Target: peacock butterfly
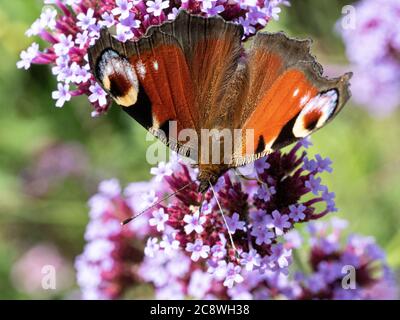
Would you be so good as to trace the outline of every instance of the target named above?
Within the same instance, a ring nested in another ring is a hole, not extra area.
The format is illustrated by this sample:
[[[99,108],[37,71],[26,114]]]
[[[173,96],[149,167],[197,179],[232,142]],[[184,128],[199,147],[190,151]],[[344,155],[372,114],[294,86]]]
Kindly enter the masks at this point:
[[[310,53],[311,40],[299,40],[288,38],[285,34],[260,32],[255,35],[251,48],[243,49],[241,41],[244,32],[242,26],[224,20],[218,16],[205,18],[181,11],[174,21],[150,27],[145,36],[137,41],[122,43],[118,41],[104,28],[101,32],[101,36],[89,50],[89,60],[92,72],[99,83],[127,113],[162,141],[180,154],[193,158],[198,164],[199,191],[203,193],[228,169],[246,164],[309,135],[322,127],[336,116],[350,97],[349,84],[351,72],[332,80],[322,76],[322,67]],[[252,131],[250,138],[246,135],[231,146],[231,156],[220,158],[217,164],[202,155],[213,153],[213,145],[192,144],[169,136],[170,122],[175,122],[179,133],[187,129],[193,130],[200,136],[203,129]]]

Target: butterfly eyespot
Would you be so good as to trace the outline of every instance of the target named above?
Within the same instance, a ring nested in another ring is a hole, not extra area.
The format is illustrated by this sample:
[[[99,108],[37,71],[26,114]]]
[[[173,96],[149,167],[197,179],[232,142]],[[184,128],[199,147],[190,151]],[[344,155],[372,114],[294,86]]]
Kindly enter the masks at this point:
[[[97,78],[102,82],[103,86],[112,96],[117,104],[127,107],[134,105],[137,100],[139,85],[136,73],[133,67],[126,58],[122,57],[116,52],[108,48],[102,55],[99,60],[96,72]]]
[[[333,114],[336,108],[338,101],[338,94],[336,90],[337,89],[333,89],[317,95],[306,102],[304,107],[298,116],[292,130],[293,133],[296,138],[303,138],[311,134],[314,130],[322,127]]]

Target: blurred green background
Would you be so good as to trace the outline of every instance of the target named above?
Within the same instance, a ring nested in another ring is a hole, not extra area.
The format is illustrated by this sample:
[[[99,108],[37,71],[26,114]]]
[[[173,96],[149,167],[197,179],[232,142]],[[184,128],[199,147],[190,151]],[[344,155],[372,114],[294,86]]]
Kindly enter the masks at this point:
[[[91,110],[86,98],[75,98],[61,109],[55,108],[50,95],[57,85],[49,67],[33,66],[28,72],[16,69],[20,51],[28,47],[33,40],[25,37],[24,32],[40,14],[43,2],[39,0],[20,0],[16,1],[0,0],[0,264],[0,299],[73,297],[77,291],[73,269],[74,258],[81,252],[84,242],[83,235],[87,221],[87,200],[96,191],[98,182],[106,178],[117,177],[123,185],[130,182],[149,178],[149,166],[145,160],[146,145],[145,130],[116,108],[112,108],[107,115],[94,119],[90,117]],[[310,152],[329,156],[333,162],[334,173],[326,175],[324,181],[337,196],[338,216],[350,221],[349,231],[374,236],[387,253],[390,265],[398,271],[400,267],[400,176],[399,111],[384,119],[373,118],[365,111],[350,103],[333,123],[313,136],[314,145]],[[345,1],[323,1],[299,0],[292,2],[292,8],[283,8],[280,20],[269,25],[267,30],[283,30],[293,36],[311,36],[315,39],[313,50],[323,65],[346,65],[342,43],[333,30]],[[19,283],[16,262],[31,248],[39,243],[51,246],[62,259],[66,269],[65,283],[60,292],[27,292]]]

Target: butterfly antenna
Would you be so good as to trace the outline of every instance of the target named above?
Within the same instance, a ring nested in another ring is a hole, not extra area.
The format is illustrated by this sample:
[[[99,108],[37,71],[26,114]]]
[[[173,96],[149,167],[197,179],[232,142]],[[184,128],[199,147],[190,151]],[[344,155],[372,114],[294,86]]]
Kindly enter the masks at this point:
[[[170,198],[181,191],[185,189],[192,184],[196,182],[195,181],[191,181],[171,194],[168,195],[163,198],[150,206],[143,210],[137,214],[121,222],[121,225],[125,225],[140,216],[148,210],[156,206],[162,202]]]
[[[228,231],[228,235],[233,249],[234,249],[236,257],[239,259],[240,257],[237,249],[234,243],[233,238],[228,225],[223,211],[220,203],[218,199],[215,191],[210,181],[209,182],[210,188],[212,191],[215,199],[220,211],[222,217]]]

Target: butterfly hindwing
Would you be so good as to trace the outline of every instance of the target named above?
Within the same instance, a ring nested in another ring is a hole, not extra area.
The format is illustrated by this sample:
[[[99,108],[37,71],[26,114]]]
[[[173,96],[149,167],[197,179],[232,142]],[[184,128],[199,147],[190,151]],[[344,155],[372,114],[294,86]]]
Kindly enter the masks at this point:
[[[249,89],[246,94],[244,107],[240,109],[239,126],[245,134],[246,130],[252,130],[250,137],[245,136],[237,147],[232,161],[234,166],[243,165],[305,137],[323,126],[337,114],[349,98],[348,79],[352,75],[348,74],[336,79],[327,79],[322,76],[322,68],[310,53],[310,40],[301,41],[288,38],[281,33],[274,34],[260,33],[256,37],[248,56],[247,64]]]

